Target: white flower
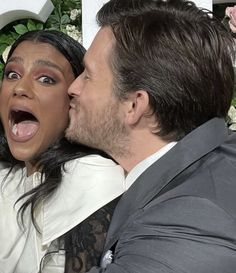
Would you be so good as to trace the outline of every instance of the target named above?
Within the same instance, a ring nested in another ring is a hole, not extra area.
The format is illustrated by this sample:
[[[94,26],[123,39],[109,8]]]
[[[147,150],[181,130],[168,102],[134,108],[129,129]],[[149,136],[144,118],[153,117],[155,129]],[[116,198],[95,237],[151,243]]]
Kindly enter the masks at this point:
[[[73,25],[68,24],[66,27],[66,31],[69,32],[73,31],[77,28]]]
[[[77,9],[72,9],[74,10],[71,10],[70,14],[70,18],[72,21],[76,20],[77,16],[81,13],[81,10]]]
[[[236,123],[236,108],[233,106],[231,106],[228,112],[228,115],[230,119],[230,123]]]
[[[4,63],[6,63],[10,49],[11,49],[11,46],[7,46],[2,54],[2,56]]]
[[[231,129],[232,131],[236,131],[236,123],[235,123],[231,125],[230,124],[229,129]]]
[[[75,30],[69,31],[67,31],[67,34],[75,40],[79,42],[80,43],[82,43],[82,35],[80,31],[76,29]]]
[[[231,106],[228,112],[228,116],[230,120],[228,122],[229,126],[230,124],[229,128],[234,131],[236,131],[236,108],[233,106]]]

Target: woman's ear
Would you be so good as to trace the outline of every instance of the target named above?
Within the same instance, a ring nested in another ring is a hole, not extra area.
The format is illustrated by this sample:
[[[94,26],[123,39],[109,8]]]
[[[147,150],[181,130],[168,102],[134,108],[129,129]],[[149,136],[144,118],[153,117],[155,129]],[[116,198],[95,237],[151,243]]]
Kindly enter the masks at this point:
[[[149,97],[147,92],[143,90],[139,90],[130,94],[129,97],[126,102],[127,102],[126,121],[127,124],[132,125],[136,124],[149,110]]]

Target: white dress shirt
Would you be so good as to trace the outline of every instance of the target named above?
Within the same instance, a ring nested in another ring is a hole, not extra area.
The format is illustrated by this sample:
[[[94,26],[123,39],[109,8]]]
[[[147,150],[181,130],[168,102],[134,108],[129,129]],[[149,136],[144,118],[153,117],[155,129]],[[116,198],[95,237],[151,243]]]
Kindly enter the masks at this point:
[[[66,172],[63,172],[62,182],[53,195],[42,203],[38,208],[35,216],[37,225],[41,233],[37,232],[31,221],[29,208],[26,210],[24,221],[24,227],[17,222],[17,212],[23,201],[15,204],[16,201],[20,196],[40,183],[40,173],[35,173],[27,178],[25,169],[15,169],[10,173],[4,182],[8,169],[1,168],[0,173],[1,192],[0,197],[0,273],[35,273],[39,271],[41,261],[48,249],[55,239],[59,237],[77,225],[97,210],[123,193],[126,188],[123,169],[111,160],[102,157],[98,155],[89,155],[66,163]],[[45,262],[42,272],[47,273],[60,273],[64,272],[64,265],[65,259],[63,250],[61,252],[51,256],[48,262]]]
[[[155,153],[151,155],[142,161],[137,164],[127,175],[125,181],[125,190],[129,190],[128,189],[146,169],[163,156],[171,149],[175,146],[177,142],[170,142]],[[108,264],[112,263],[113,258],[113,254],[111,250],[108,250],[103,257],[102,261],[101,262],[101,266],[102,268],[106,268]]]
[[[151,155],[142,161],[137,164],[128,174],[125,181],[126,181],[126,191],[136,180],[146,169],[163,156],[172,148],[176,145],[177,142],[170,142],[155,153]]]

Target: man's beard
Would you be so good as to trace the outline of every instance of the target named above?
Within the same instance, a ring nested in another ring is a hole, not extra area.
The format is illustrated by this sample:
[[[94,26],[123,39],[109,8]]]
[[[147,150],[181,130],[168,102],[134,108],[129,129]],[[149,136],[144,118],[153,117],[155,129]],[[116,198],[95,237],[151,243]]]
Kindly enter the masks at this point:
[[[87,146],[95,148],[103,151],[115,158],[120,157],[127,155],[128,151],[128,131],[124,124],[119,117],[119,114],[117,109],[117,105],[108,104],[110,105],[105,107],[99,112],[95,113],[91,111],[89,114],[87,111],[87,117],[81,118],[80,110],[76,112],[76,118],[72,118],[70,122],[69,126],[66,131],[66,136],[70,141],[74,142],[78,142]]]

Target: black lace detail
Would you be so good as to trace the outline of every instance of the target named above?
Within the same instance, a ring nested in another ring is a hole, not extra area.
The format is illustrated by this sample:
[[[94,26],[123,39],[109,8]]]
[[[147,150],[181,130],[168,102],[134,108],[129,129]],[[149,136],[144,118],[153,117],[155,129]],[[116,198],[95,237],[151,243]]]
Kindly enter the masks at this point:
[[[64,242],[64,245],[66,252],[65,273],[83,273],[89,271],[90,268],[99,264],[105,241],[107,232],[111,219],[114,209],[119,199],[119,197],[114,200],[97,211],[77,226],[65,234],[62,238]]]

